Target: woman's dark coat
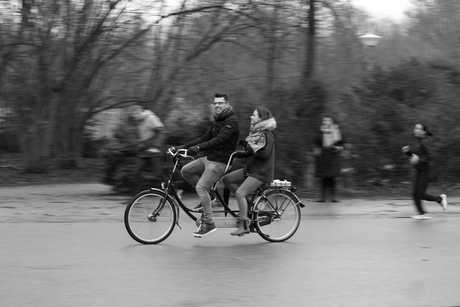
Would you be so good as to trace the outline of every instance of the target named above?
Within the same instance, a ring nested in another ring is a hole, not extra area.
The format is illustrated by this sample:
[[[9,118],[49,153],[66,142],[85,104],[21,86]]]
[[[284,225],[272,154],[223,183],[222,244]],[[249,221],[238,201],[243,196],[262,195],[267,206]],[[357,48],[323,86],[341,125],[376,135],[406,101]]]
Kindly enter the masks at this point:
[[[325,147],[322,145],[323,141],[323,137],[321,131],[314,139],[315,147],[321,149],[321,154],[316,157],[316,164],[315,177],[326,178],[335,177],[339,177],[341,174],[341,152],[336,149],[329,147]],[[343,146],[345,142],[344,141],[343,135],[341,141],[336,141],[333,146]]]

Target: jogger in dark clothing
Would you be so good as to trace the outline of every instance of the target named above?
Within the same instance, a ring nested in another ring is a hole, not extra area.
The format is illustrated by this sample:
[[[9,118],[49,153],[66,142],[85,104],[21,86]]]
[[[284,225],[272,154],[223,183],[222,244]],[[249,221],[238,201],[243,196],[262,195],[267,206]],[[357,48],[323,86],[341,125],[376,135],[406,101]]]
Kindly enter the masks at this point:
[[[427,146],[424,141],[426,136],[432,136],[432,134],[425,125],[420,124],[416,124],[414,128],[414,135],[418,141],[413,147],[407,146],[403,147],[403,152],[410,157],[410,162],[415,168],[416,172],[414,180],[413,193],[412,195],[414,200],[415,205],[419,215],[412,216],[413,219],[427,219],[431,218],[424,209],[422,205],[422,200],[438,202],[445,211],[447,207],[447,198],[445,194],[441,194],[437,196],[432,195],[426,192],[427,190],[430,176],[430,172],[432,165],[432,159]]]

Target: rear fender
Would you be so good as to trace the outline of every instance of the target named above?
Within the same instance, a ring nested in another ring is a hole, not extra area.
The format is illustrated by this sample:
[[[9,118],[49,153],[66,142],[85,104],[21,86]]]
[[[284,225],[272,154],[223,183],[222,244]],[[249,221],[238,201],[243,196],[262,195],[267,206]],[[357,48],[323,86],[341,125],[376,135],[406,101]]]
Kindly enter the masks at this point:
[[[297,196],[296,194],[295,195],[293,192],[291,197],[295,200],[296,204],[297,205],[298,205],[302,208],[306,207],[305,206],[300,200]]]
[[[296,205],[300,206],[302,208],[306,207],[305,206],[300,200],[297,196],[291,189],[281,188],[280,191],[281,192],[286,195],[287,195],[292,198]],[[265,189],[264,193],[267,193],[273,190],[274,189],[270,188],[266,190]]]

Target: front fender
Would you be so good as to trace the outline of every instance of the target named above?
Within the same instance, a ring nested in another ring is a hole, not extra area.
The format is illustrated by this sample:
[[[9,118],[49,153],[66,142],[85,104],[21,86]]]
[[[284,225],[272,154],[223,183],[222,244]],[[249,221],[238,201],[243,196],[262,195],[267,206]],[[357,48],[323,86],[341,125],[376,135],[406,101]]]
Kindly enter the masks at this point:
[[[180,219],[180,214],[179,205],[175,199],[170,195],[168,193],[167,200],[173,204],[173,207],[176,212],[177,219],[176,220],[176,224],[180,227],[178,223]],[[150,191],[154,191],[160,194],[164,197],[166,196],[166,194],[163,190],[156,188],[150,188]]]

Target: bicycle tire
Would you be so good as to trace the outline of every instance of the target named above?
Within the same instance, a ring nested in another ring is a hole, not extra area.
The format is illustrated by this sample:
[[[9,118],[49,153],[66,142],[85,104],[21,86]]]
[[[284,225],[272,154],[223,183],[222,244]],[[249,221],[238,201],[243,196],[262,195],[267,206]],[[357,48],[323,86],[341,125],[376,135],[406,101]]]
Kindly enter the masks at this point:
[[[293,236],[299,227],[301,219],[301,212],[298,204],[292,192],[285,190],[275,189],[265,193],[265,197],[259,197],[253,206],[253,223],[255,228],[260,236],[267,241],[272,242],[284,242]]]
[[[172,232],[176,224],[177,216],[176,208],[173,202],[169,199],[165,199],[165,194],[161,191],[155,191],[147,190],[137,194],[130,202],[125,209],[124,220],[125,226],[130,236],[139,243],[146,244],[157,244],[165,240]],[[159,205],[164,202],[163,208],[159,211]]]

